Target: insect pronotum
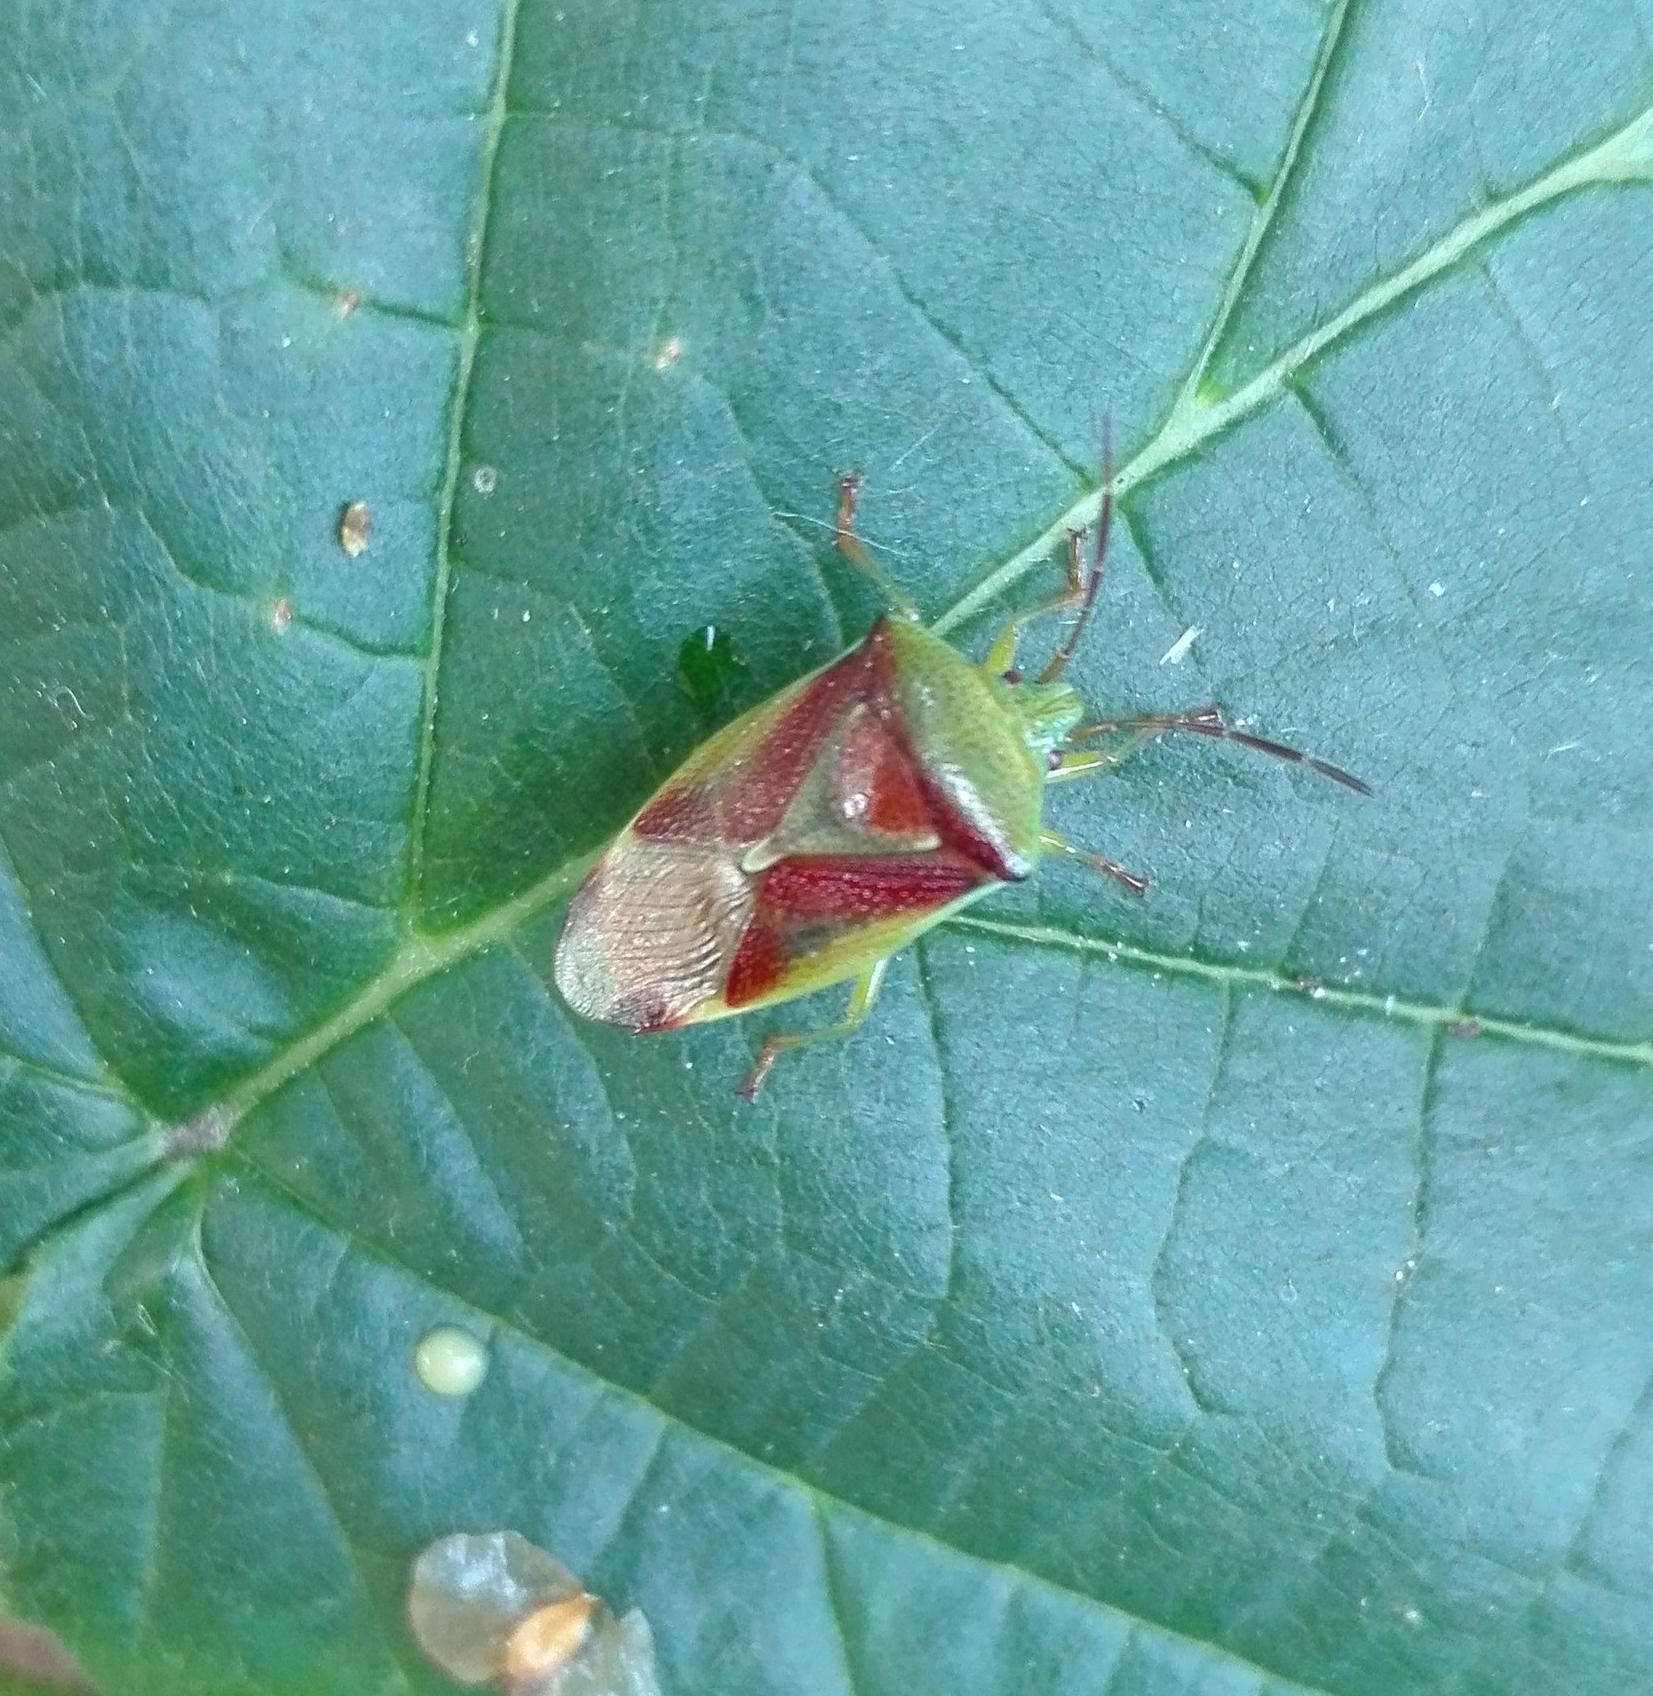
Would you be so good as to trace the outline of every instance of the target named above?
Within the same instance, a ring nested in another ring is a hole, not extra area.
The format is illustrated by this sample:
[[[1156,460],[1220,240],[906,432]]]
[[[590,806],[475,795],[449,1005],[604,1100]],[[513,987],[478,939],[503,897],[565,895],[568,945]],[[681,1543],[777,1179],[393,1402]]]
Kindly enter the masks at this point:
[[[923,626],[915,606],[888,580],[854,533],[858,475],[840,478],[834,545],[880,588],[889,608],[853,648],[739,717],[696,750],[629,821],[572,898],[557,947],[553,975],[576,1012],[639,1032],[669,1029],[770,1006],[840,981],[854,980],[845,1016],[819,1030],[772,1032],[738,1088],[751,1099],[784,1049],[849,1033],[868,1015],[892,955],[950,915],[1033,871],[1041,852],[1070,855],[1140,896],[1148,881],[1098,851],[1073,845],[1042,822],[1045,787],[1110,770],[1147,740],[1176,731],[1223,739],[1305,766],[1361,794],[1368,786],[1337,766],[1228,725],[1218,707],[1091,719],[1078,692],[1062,679],[1096,604],[1112,515],[1112,461],[1107,459],[1093,550],[1086,562],[1082,532],[1070,533],[1063,591],[1010,618],[979,665]],[[1034,617],[1077,611],[1047,664],[1031,679],[1014,666],[1019,633]]]

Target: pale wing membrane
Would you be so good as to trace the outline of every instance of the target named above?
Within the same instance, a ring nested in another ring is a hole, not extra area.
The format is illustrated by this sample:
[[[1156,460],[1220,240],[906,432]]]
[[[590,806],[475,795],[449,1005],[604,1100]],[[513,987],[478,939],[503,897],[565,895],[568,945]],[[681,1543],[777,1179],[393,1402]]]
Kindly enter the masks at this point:
[[[725,844],[640,838],[630,834],[622,837],[574,899],[554,968],[557,986],[570,1005],[586,1016],[644,1031],[681,1024],[699,1004],[718,994],[754,906],[755,887]]]

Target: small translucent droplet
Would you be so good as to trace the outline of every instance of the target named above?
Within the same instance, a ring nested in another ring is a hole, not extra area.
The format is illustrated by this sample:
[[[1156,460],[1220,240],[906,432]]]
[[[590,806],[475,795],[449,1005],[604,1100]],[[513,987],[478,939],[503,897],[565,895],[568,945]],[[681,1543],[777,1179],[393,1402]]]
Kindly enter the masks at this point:
[[[447,1396],[465,1396],[474,1392],[488,1374],[489,1356],[485,1345],[470,1332],[454,1326],[437,1326],[419,1340],[414,1352],[414,1366],[419,1379],[434,1393]]]

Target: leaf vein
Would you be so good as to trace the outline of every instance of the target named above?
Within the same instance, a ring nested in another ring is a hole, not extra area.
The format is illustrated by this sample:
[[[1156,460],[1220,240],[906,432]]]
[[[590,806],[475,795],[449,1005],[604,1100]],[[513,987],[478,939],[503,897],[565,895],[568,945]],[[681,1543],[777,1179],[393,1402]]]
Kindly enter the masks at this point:
[[[437,572],[433,588],[431,628],[424,664],[424,683],[407,873],[407,907],[416,910],[420,894],[433,763],[440,673],[452,570],[452,535],[461,466],[465,420],[481,329],[482,274],[493,202],[493,179],[507,112],[507,92],[516,40],[521,0],[503,0],[494,81],[485,115],[478,200],[467,245],[464,308],[457,334],[457,356],[445,462],[437,518]]]
[[[1275,401],[1297,375],[1363,326],[1458,267],[1507,228],[1555,200],[1592,186],[1653,175],[1642,154],[1653,140],[1652,105],[1597,145],[1567,155],[1521,188],[1481,207],[1405,264],[1382,277],[1276,357],[1264,370],[1222,401],[1206,404],[1196,398],[1173,408],[1165,423],[1115,475],[1116,502]],[[1093,523],[1099,504],[1098,491],[1082,498],[1058,516],[1038,537],[984,577],[933,624],[938,635],[956,628],[1050,557],[1069,530]]]
[[[1423,1027],[1447,1027],[1467,1017],[1464,1008],[1409,1000],[1393,995],[1317,985],[1307,992],[1297,978],[1264,969],[1161,953],[1122,941],[1090,938],[1054,927],[1011,923],[964,915],[945,921],[950,929],[987,935],[1034,946],[1105,955],[1111,961],[1145,967],[1161,973],[1303,995],[1332,1008],[1396,1019]],[[1594,1037],[1560,1028],[1478,1013],[1474,1016],[1481,1034],[1583,1056],[1643,1067],[1653,1066],[1653,1040],[1627,1041]]]

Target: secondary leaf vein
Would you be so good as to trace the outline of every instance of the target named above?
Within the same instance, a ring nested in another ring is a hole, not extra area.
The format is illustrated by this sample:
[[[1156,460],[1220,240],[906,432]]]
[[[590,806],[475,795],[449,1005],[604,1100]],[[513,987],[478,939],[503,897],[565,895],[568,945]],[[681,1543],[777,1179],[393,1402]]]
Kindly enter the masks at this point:
[[[437,566],[429,644],[425,657],[423,698],[407,879],[408,904],[415,908],[419,899],[434,752],[439,679],[452,567],[452,533],[462,457],[464,427],[481,328],[482,273],[493,201],[493,177],[507,110],[506,100],[517,33],[520,0],[504,0],[494,81],[484,120],[480,191],[466,251],[465,306],[457,334],[457,358],[445,464],[437,518]]]

